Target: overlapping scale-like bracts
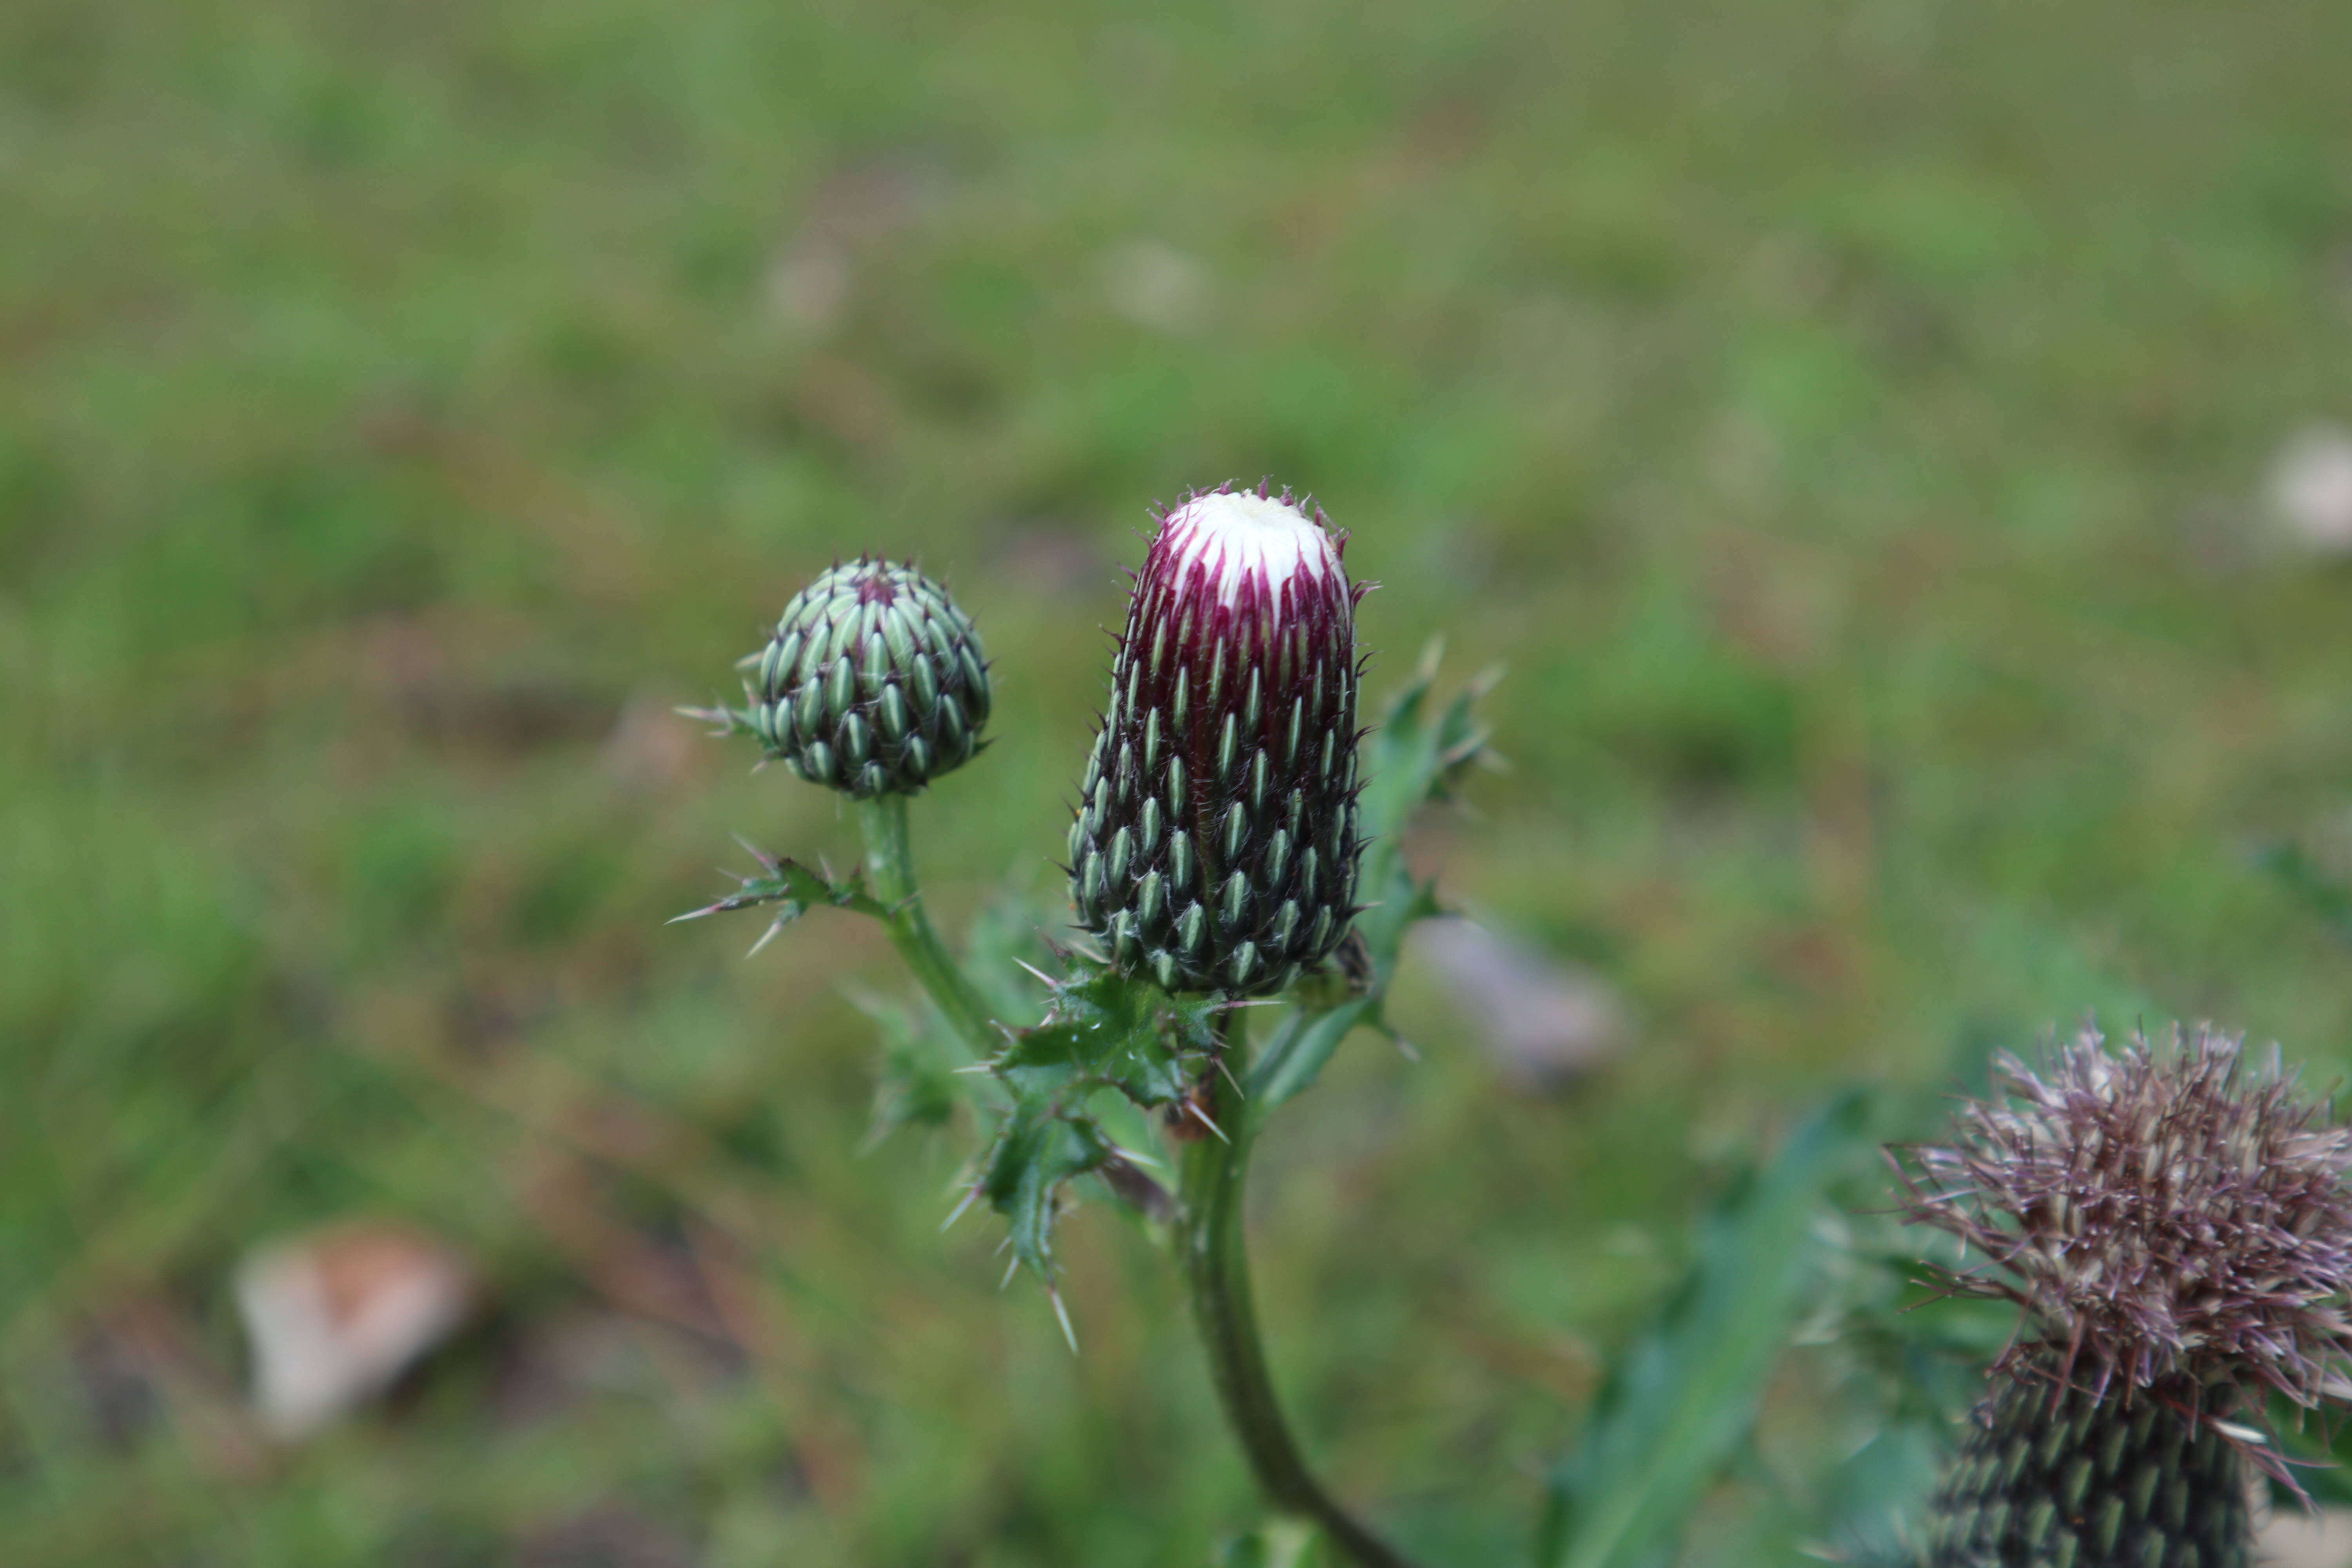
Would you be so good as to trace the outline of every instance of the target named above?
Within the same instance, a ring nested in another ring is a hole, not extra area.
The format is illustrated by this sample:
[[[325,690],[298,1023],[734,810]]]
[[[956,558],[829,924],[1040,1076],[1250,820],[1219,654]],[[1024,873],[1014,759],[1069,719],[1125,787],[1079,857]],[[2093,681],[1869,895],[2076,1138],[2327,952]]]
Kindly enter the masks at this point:
[[[909,566],[862,558],[825,572],[788,605],[766,649],[744,660],[751,727],[772,755],[784,760],[799,776],[860,798],[914,792],[972,757],[991,707],[987,667],[974,626],[942,589]]]
[[[1276,992],[1332,953],[1353,921],[1359,858],[1355,605],[1363,590],[1348,583],[1342,562],[1343,542],[1317,508],[1263,487],[1197,493],[1163,516],[1137,583],[1067,843],[1076,918],[1122,969],[1148,973],[1166,989],[1246,995]]]
[[[2251,1559],[2250,1491],[2245,1465],[2221,1428],[2194,1414],[2215,1394],[2193,1384],[2159,1390],[2095,1390],[2069,1374],[2063,1347],[2053,1347],[2037,1359],[2034,1376],[2001,1379],[1974,1417],[1933,1503],[1922,1562],[1932,1568],[2242,1568]]]

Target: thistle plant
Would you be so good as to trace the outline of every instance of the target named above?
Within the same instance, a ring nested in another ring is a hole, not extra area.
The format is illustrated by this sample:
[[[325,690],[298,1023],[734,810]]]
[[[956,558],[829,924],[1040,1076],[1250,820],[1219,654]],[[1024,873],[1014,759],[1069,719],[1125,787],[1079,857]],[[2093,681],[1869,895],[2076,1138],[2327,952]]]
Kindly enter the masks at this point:
[[[2087,1028],[2036,1073],[2011,1056],[1997,1059],[1997,1096],[1960,1110],[1950,1143],[1897,1153],[1909,1220],[1948,1232],[1984,1262],[1940,1275],[1950,1292],[2011,1300],[2023,1318],[1934,1500],[1927,1548],[1934,1567],[2233,1568],[2251,1560],[2251,1482],[2258,1474],[2295,1488],[2264,1412],[2273,1395],[2305,1410],[2346,1394],[2352,1337],[2345,1294],[2352,1283],[2352,1133],[2303,1097],[2275,1059],[2250,1064],[2241,1040],[2201,1028],[2156,1043],[2137,1033],[2117,1052]]]
[[[1344,540],[1315,505],[1283,489],[1199,491],[1160,515],[1112,661],[1109,689],[1066,841],[1073,940],[1051,947],[1060,973],[1028,970],[1045,994],[1023,994],[1019,976],[955,957],[925,914],[908,838],[908,798],[974,756],[990,708],[989,670],[974,628],[944,591],[910,567],[868,558],[832,569],[791,601],[765,648],[743,659],[745,707],[686,710],[852,799],[866,843],[864,872],[845,879],[761,851],[735,892],[680,920],[756,907],[772,911],[760,945],[811,908],[829,906],[882,921],[934,1007],[937,1027],[898,1025],[885,1120],[945,1121],[965,1102],[992,1131],[961,1176],[958,1213],[982,1201],[1005,1219],[1014,1265],[1035,1272],[1068,1334],[1051,1244],[1057,1216],[1089,1189],[1129,1209],[1166,1241],[1179,1268],[1223,1411],[1269,1503],[1364,1568],[1395,1568],[1405,1561],[1331,1498],[1310,1473],[1276,1398],[1251,1304],[1241,1211],[1247,1156],[1271,1111],[1311,1084],[1343,1037],[1360,1026],[1385,1031],[1382,1006],[1407,928],[1438,910],[1433,887],[1409,875],[1396,841],[1409,816],[1454,782],[1485,748],[1474,706],[1491,677],[1436,705],[1433,650],[1370,731],[1359,731],[1355,609],[1366,588],[1345,574]],[[1150,1173],[1153,1117],[1175,1149],[1175,1191]],[[1289,1005],[1255,1055],[1243,1005]]]

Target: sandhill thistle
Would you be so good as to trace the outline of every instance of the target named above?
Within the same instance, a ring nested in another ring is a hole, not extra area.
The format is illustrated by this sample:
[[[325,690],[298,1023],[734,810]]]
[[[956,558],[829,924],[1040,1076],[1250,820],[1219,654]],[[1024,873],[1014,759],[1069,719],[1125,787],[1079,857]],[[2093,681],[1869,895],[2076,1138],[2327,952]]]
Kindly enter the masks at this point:
[[[924,991],[928,1008],[880,1006],[891,1038],[876,1127],[951,1124],[967,1110],[990,1133],[961,1176],[958,1212],[982,1202],[1004,1219],[1013,1262],[1041,1278],[1067,1333],[1052,1243],[1057,1218],[1083,1191],[1108,1195],[1163,1232],[1181,1274],[1219,1401],[1279,1526],[1268,1538],[1288,1554],[1308,1527],[1355,1568],[1403,1568],[1405,1562],[1316,1480],[1281,1411],[1254,1315],[1244,1225],[1247,1159],[1272,1110],[1306,1089],[1351,1028],[1385,1028],[1381,1007],[1408,928],[1438,910],[1433,885],[1411,874],[1397,847],[1404,824],[1483,752],[1477,682],[1445,703],[1433,700],[1433,658],[1405,682],[1381,720],[1380,790],[1359,803],[1356,602],[1338,534],[1312,504],[1266,487],[1198,492],[1162,516],[1138,578],[1066,850],[1073,903],[1102,952],[1058,952],[1060,975],[1030,967],[994,935],[957,955],[932,927],[916,872],[908,825],[910,795],[975,754],[989,710],[988,671],[971,626],[940,590],[908,568],[873,559],[835,567],[791,601],[765,649],[744,661],[747,706],[687,711],[756,740],[800,775],[846,795],[865,844],[864,868],[848,875],[753,849],[759,870],[688,919],[756,908],[771,912],[768,938],[809,910],[826,907],[880,921]],[[1333,955],[1357,921],[1360,876],[1379,903],[1349,945],[1348,984],[1300,989],[1254,1057],[1243,999],[1269,996]],[[1180,1149],[1172,1191],[1147,1172],[1141,1143],[1156,1114]]]
[[[1076,917],[1120,969],[1150,974],[1164,989],[1252,995],[1276,992],[1333,952],[1353,920],[1359,856],[1354,607],[1365,586],[1349,584],[1342,563],[1345,535],[1334,532],[1318,507],[1263,484],[1253,492],[1226,487],[1194,494],[1163,515],[1139,574],[1112,668],[1110,693],[1085,772],[1066,852]]]
[[[1948,1231],[1987,1259],[1983,1268],[1943,1279],[1955,1292],[2010,1299],[2025,1315],[1934,1503],[1928,1560],[1938,1568],[2048,1564],[2230,1568],[2250,1559],[2249,1466],[2294,1485],[2263,1423],[2263,1404],[2273,1392],[2305,1408],[2344,1395],[2352,1334],[2344,1295],[2352,1279],[2352,1131],[2330,1124],[2272,1061],[2249,1065],[2240,1041],[2202,1029],[2156,1046],[2138,1034],[2115,1053],[2088,1028],[2037,1074],[2006,1055],[1997,1060],[2000,1095],[1960,1110],[1952,1143],[1898,1153],[1910,1220]]]
[[[909,567],[870,557],[829,569],[789,601],[765,649],[742,660],[748,710],[717,716],[754,732],[772,758],[781,758],[801,777],[861,799],[918,791],[973,756],[991,707],[988,671],[974,626],[942,588]]]

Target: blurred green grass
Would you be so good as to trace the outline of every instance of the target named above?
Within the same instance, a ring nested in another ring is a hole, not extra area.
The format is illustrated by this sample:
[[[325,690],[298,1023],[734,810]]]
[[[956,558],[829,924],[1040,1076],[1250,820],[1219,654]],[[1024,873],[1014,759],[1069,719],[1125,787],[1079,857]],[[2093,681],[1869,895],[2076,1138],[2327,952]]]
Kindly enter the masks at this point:
[[[1664,1284],[1720,1172],[1849,1076],[1938,1089],[1979,1052],[2079,1015],[2210,1017],[2281,1040],[2325,1082],[2347,1060],[2345,948],[2258,853],[2347,856],[2352,579],[2257,546],[2263,468],[2294,428],[2352,416],[2352,116],[2341,87],[2352,12],[2318,4],[1407,5],[811,5],[12,3],[0,25],[0,1536],[11,1563],[1197,1563],[1254,1506],[1219,1433],[1167,1274],[1142,1239],[1089,1208],[1064,1247],[1085,1354],[1073,1363],[1034,1290],[999,1294],[984,1224],[933,1237],[958,1150],[908,1138],[860,1154],[873,1040],[840,985],[898,986],[875,932],[815,917],[747,965],[732,931],[659,924],[712,891],[729,833],[845,859],[853,841],[828,801],[673,725],[819,563],[866,547],[919,553],[978,616],[1003,676],[995,748],[919,806],[916,833],[947,913],[1009,878],[1045,897],[1118,587],[1152,498],[1262,472],[1312,489],[1354,533],[1377,693],[1441,629],[1463,668],[1509,661],[1493,714],[1514,767],[1424,845],[1454,893],[1602,971],[1640,1021],[1626,1060],[1559,1100],[1509,1091],[1424,979],[1399,1005],[1424,1063],[1358,1042],[1262,1156],[1259,1284],[1280,1376],[1335,1480],[1444,1562],[1517,1561],[1546,1462],[1575,1428],[1597,1362]],[[381,1415],[284,1456],[238,1437],[229,1268],[253,1240],[359,1210],[409,1215],[474,1248],[496,1282],[499,1315]],[[1694,1561],[1779,1561],[1771,1475],[1734,1480]]]

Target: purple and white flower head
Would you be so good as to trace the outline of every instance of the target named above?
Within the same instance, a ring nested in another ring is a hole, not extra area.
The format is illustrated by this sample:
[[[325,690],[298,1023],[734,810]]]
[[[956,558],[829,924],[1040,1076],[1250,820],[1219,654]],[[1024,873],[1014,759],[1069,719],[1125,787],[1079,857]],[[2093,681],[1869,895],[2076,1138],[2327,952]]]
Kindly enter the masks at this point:
[[[1331,954],[1353,920],[1358,860],[1355,606],[1367,586],[1349,583],[1343,563],[1345,539],[1313,503],[1264,485],[1195,493],[1162,515],[1135,586],[1068,843],[1070,882],[1078,920],[1119,967],[1150,974],[1167,989],[1245,995],[1276,992]]]

